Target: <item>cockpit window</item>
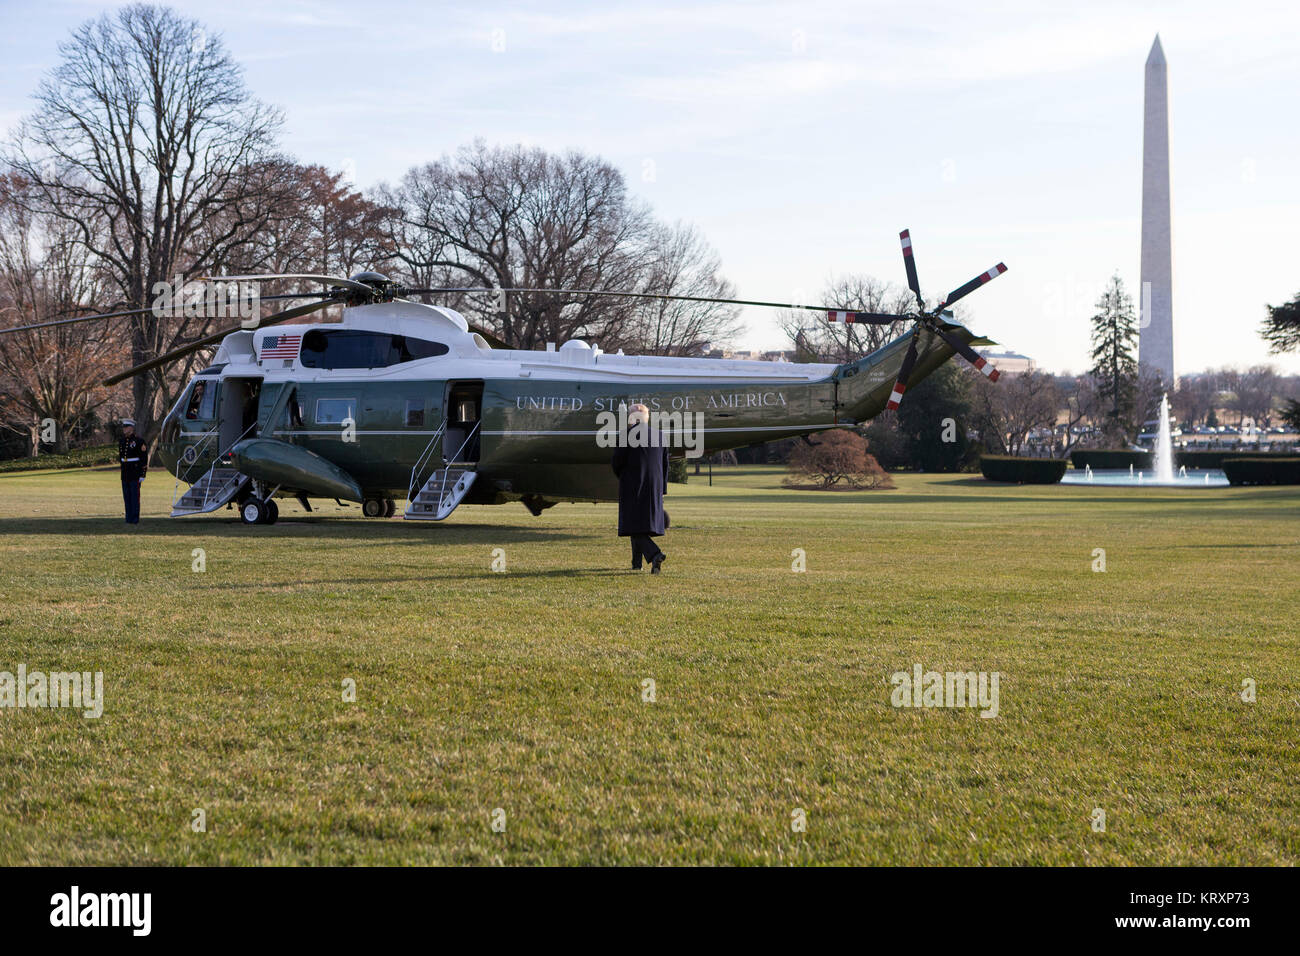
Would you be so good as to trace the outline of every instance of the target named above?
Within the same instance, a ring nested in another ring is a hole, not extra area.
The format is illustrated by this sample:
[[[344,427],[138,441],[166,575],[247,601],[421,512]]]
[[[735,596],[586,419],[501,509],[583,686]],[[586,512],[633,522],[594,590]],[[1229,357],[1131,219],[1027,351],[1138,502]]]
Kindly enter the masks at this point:
[[[448,354],[449,348],[446,344],[402,335],[358,330],[339,330],[327,331],[316,329],[308,332],[303,339],[300,355],[302,365],[309,368],[332,369],[377,368]]]
[[[195,383],[191,391],[186,405],[185,418],[191,420],[212,421],[215,417],[215,405],[217,386],[216,380],[208,381],[199,378]]]

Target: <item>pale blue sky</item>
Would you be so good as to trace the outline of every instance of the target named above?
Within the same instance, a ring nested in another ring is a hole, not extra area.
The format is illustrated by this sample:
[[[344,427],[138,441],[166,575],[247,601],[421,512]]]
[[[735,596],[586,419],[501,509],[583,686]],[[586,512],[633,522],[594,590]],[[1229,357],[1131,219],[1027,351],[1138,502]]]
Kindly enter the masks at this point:
[[[1300,291],[1300,54],[1300,5],[1280,2],[1174,3],[912,2],[433,3],[181,0],[173,4],[221,33],[257,95],[285,109],[287,148],[302,160],[355,171],[355,183],[365,188],[476,138],[596,152],[616,164],[661,217],[695,222],[723,256],[725,271],[746,298],[809,300],[831,275],[859,271],[901,283],[904,277],[896,233],[912,228],[923,288],[932,300],[1002,259],[1011,271],[968,299],[974,328],[1056,370],[1085,368],[1092,302],[1115,269],[1135,291],[1138,271],[1143,63],[1158,30],[1169,62],[1173,201],[1176,362],[1180,373],[1211,365],[1265,362],[1300,373],[1300,357],[1270,358],[1256,332],[1266,302],[1281,303]],[[99,2],[0,0],[0,126],[7,128],[30,107],[30,95],[70,28],[114,5]],[[750,309],[744,346],[784,346],[768,312]]]

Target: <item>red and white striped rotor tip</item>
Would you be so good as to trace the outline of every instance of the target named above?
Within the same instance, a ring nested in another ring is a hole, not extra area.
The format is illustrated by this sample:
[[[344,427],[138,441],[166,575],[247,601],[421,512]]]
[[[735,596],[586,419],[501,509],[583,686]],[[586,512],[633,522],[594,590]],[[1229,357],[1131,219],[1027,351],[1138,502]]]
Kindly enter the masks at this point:
[[[904,256],[912,256],[912,241],[910,237],[910,230],[904,230],[899,234]]]
[[[899,407],[906,387],[900,383],[896,383],[888,401],[886,408],[890,410],[895,410]]]
[[[832,323],[854,323],[854,313],[850,311],[836,311],[828,310],[827,314],[828,320]]]
[[[988,377],[990,381],[996,382],[1000,375],[999,371],[981,356],[973,363],[974,367]]]

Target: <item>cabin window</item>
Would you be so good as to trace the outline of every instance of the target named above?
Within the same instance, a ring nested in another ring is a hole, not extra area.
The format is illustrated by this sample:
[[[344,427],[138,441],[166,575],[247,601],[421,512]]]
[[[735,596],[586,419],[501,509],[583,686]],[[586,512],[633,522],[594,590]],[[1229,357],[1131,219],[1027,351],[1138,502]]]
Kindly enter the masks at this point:
[[[317,400],[316,407],[316,424],[341,424],[346,420],[350,419],[355,423],[355,416],[356,400],[352,398],[322,398]]]
[[[410,400],[408,399],[405,404],[405,425],[409,427],[423,427],[424,423],[424,400]]]
[[[215,419],[217,384],[216,380],[207,381],[200,379],[195,382],[186,407],[185,418],[189,420],[211,421]]]
[[[401,335],[360,330],[338,330],[328,331],[313,329],[304,336],[299,358],[302,365],[309,368],[334,369],[378,368],[447,354],[450,348],[443,343]]]

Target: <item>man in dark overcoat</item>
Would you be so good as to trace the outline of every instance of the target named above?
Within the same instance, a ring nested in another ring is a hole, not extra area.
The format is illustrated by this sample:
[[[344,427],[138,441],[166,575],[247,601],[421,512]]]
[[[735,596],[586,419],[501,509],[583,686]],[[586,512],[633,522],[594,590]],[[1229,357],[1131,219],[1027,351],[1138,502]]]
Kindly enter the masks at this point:
[[[652,574],[658,574],[666,556],[653,539],[663,535],[666,529],[666,516],[663,505],[669,467],[668,447],[655,444],[624,441],[613,453],[612,467],[619,480],[619,508],[618,535],[631,538],[632,569],[641,569],[644,559],[650,562]],[[639,404],[631,407],[628,416],[629,432],[633,432],[639,423],[642,437],[648,433],[648,407]]]

